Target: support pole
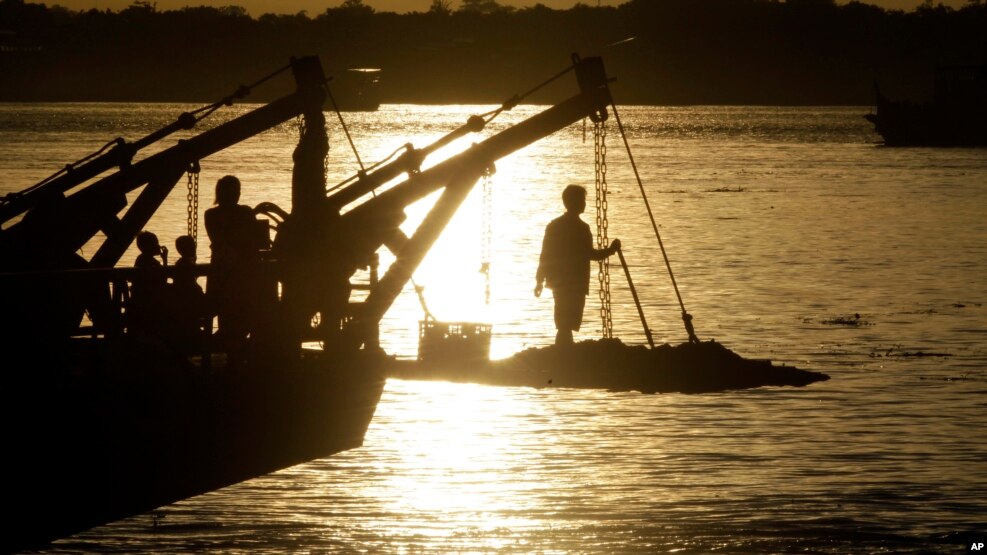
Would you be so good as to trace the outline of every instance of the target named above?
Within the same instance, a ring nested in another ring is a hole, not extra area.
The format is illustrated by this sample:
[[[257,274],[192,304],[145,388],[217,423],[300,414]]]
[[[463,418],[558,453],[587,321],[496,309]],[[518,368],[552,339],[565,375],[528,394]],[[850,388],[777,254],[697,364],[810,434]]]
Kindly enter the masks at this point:
[[[355,323],[358,340],[363,341],[367,329],[375,327],[400,293],[430,249],[483,173],[483,164],[475,163],[466,167],[447,184],[441,196],[416,231],[401,248],[396,259],[368,296],[361,309]]]
[[[130,245],[140,230],[144,227],[169,194],[185,172],[185,168],[177,165],[169,167],[164,167],[161,172],[150,180],[113,230],[108,232],[104,241],[90,260],[90,267],[112,267],[120,258]]]
[[[622,249],[618,249],[617,253],[627,279],[630,290],[642,324],[646,338],[651,349],[655,347],[651,330],[647,324],[644,312],[634,285],[631,276],[628,265],[623,254]]]

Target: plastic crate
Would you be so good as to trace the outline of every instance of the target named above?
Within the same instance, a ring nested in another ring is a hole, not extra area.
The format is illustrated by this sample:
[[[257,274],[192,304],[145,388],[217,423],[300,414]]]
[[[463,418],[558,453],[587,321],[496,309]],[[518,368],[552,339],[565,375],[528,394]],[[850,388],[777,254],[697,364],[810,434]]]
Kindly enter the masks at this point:
[[[490,343],[492,332],[492,324],[469,322],[442,322],[430,319],[419,322],[419,343],[418,360],[433,363],[452,363],[485,361],[489,360]]]

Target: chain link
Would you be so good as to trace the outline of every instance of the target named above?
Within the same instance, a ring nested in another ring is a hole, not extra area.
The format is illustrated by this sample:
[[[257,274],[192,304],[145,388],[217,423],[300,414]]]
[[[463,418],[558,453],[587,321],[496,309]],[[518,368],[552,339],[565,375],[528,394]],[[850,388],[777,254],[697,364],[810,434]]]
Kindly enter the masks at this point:
[[[298,133],[299,142],[301,142],[307,131],[307,123],[305,117],[300,114],[294,119],[294,125]],[[327,150],[323,160],[323,166],[322,170],[323,182],[322,184],[324,189],[328,188],[330,163],[329,151]],[[327,122],[324,127],[327,135],[328,136],[329,127]],[[375,191],[373,196],[376,196]]]
[[[490,286],[491,282],[490,269],[492,241],[492,171],[489,167],[483,172],[482,187],[482,207],[481,240],[481,266],[480,271],[484,274],[485,284],[485,304],[490,305]]]
[[[323,160],[323,181],[322,185],[324,190],[328,189],[330,164],[329,149],[330,148],[326,148],[326,153]],[[325,125],[325,129],[327,140],[328,140],[329,131],[328,122]],[[374,197],[376,197],[376,193],[374,191]],[[329,143],[329,144],[331,148],[331,143]]]
[[[607,209],[608,209],[607,189],[606,136],[607,131],[605,122],[594,122],[594,154],[596,201],[597,249],[605,249],[609,246]],[[613,338],[610,284],[610,277],[609,260],[605,258],[599,262],[598,280],[599,284],[600,312],[602,325],[602,337],[607,338]]]
[[[200,168],[198,162],[192,162],[189,167],[187,174],[187,233],[197,244],[198,215],[199,195],[199,178]]]

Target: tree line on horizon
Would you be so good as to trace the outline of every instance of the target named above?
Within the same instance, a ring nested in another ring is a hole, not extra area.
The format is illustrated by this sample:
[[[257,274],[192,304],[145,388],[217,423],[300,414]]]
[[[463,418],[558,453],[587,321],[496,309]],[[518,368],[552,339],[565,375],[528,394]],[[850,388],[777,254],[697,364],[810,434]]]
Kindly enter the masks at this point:
[[[603,56],[619,103],[636,104],[868,105],[873,101],[875,80],[892,96],[918,98],[931,92],[933,70],[939,65],[983,65],[987,58],[987,2],[970,0],[959,10],[928,1],[912,12],[889,10],[855,1],[840,5],[831,0],[632,0],[613,8],[578,4],[562,11],[540,5],[516,9],[491,0],[434,0],[428,11],[402,14],[378,12],[360,0],[347,0],[318,14],[265,14],[255,18],[239,5],[159,11],[153,2],[137,1],[122,11],[80,11],[17,0],[0,0],[0,101],[150,101],[211,102],[283,65],[293,56],[318,54],[330,75],[355,66],[381,68],[381,99],[386,103],[496,103],[528,89],[568,65],[571,53]],[[529,100],[548,102],[560,99],[550,91]]]

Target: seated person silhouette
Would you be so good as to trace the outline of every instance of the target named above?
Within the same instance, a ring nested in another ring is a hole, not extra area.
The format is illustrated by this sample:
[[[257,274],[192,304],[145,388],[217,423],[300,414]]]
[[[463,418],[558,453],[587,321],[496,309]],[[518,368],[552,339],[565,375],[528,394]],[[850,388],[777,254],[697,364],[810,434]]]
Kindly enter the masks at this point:
[[[167,261],[167,249],[161,246],[156,235],[148,231],[141,231],[136,238],[136,244],[140,253],[137,258],[134,266],[138,271],[132,280],[130,291],[130,300],[128,309],[129,330],[144,333],[156,333],[159,328],[161,312],[166,283],[166,279],[163,269]],[[161,261],[157,260],[159,256],[163,257]]]
[[[175,263],[169,298],[170,299],[171,333],[174,343],[183,351],[190,352],[201,345],[202,331],[208,311],[205,307],[205,294],[196,279],[195,266],[197,258],[195,240],[190,236],[184,235],[176,238],[175,247],[180,256]]]
[[[203,290],[196,280],[195,267],[197,260],[197,246],[195,241],[190,235],[182,235],[177,238],[175,242],[176,251],[181,255],[175,262],[172,282],[176,289],[181,294],[186,293],[196,298],[196,293],[200,295],[203,294]]]

